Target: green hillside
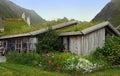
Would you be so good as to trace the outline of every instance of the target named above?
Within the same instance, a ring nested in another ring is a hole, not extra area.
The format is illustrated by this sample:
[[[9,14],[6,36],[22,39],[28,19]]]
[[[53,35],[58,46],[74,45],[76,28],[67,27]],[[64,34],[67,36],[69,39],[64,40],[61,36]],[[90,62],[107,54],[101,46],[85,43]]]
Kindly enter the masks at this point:
[[[98,13],[92,21],[96,22],[97,21],[106,21],[107,20],[111,22],[115,27],[119,25],[120,25],[120,0],[113,0],[107,4],[101,11],[102,12]]]
[[[21,7],[15,4],[9,0],[0,0],[0,17],[11,18],[21,18],[23,11],[27,17],[30,17],[31,23],[32,25],[36,24],[40,24],[46,21],[40,17],[37,13],[32,10],[29,10]]]

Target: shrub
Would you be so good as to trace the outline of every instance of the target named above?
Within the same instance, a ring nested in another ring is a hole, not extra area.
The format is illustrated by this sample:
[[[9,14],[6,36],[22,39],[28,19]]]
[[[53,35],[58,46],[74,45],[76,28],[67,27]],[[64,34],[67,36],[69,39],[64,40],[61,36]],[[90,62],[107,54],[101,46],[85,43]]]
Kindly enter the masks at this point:
[[[102,59],[107,62],[113,65],[119,65],[120,63],[120,38],[118,37],[113,37],[108,39],[107,39],[104,47],[102,48],[98,48],[96,52],[94,54],[95,57]]]
[[[40,34],[38,38],[37,51],[37,53],[41,53],[39,54],[46,53],[52,51],[59,51],[63,49],[63,45],[60,38],[59,37],[50,27],[47,32],[43,34]]]
[[[10,51],[9,53],[8,51],[7,57],[7,61],[13,63],[21,64],[26,65],[34,66],[38,64],[40,57],[38,54],[34,53],[19,53],[16,51]]]
[[[81,57],[74,54],[68,53],[45,53],[47,54],[42,54],[42,56],[40,60],[40,67],[44,69],[45,70],[54,71],[67,72],[71,74],[72,75],[76,73],[82,73],[91,72],[99,69],[100,68],[101,68],[105,65],[101,63],[101,65],[99,61],[99,63],[95,62],[94,63],[90,61],[87,59]]]
[[[98,62],[94,63],[84,58],[77,56],[67,59],[64,63],[66,65],[62,68],[66,71],[67,71],[72,74],[77,73],[84,73],[82,74],[92,72],[98,70],[98,69],[103,67],[104,65],[105,64],[101,65],[97,63]]]

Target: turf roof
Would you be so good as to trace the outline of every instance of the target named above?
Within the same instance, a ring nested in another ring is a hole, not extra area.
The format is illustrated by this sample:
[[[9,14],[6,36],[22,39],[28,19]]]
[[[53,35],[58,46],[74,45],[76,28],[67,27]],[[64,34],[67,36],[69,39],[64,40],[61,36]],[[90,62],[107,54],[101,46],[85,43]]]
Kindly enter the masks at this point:
[[[42,25],[38,26],[40,25],[35,25],[34,27],[30,27],[24,20],[5,20],[5,26],[4,27],[5,29],[3,33],[0,33],[0,36],[6,36],[20,34],[26,33],[38,30],[40,30],[40,29],[48,27],[48,23],[46,23]],[[96,23],[82,23],[75,25],[67,27],[57,30],[56,31],[57,33],[61,33],[75,31],[79,31],[84,29],[95,25],[99,23],[98,22]],[[49,26],[54,26],[52,25],[61,24],[59,22],[55,22],[53,23],[49,23]]]
[[[84,22],[86,23],[80,23],[76,25],[67,27],[57,30],[55,31],[58,33],[62,33],[75,31],[80,31],[84,29],[88,28],[95,25],[99,23],[100,22],[90,22],[92,23],[88,22]]]
[[[51,22],[52,23],[48,22],[50,23],[45,23],[41,25],[34,25],[34,27],[29,26],[24,20],[5,20],[4,25],[4,29],[5,29],[3,33],[0,33],[0,36],[4,36],[13,35],[26,33],[34,31],[39,30],[43,28],[47,28],[46,27],[55,25],[61,23],[59,22],[53,22],[55,23]]]

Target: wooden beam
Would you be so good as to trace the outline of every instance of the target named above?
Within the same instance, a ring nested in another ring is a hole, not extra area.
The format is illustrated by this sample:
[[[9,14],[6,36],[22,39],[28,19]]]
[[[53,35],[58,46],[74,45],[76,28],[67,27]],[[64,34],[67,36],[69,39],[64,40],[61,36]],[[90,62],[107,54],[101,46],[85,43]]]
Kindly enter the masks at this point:
[[[23,48],[22,44],[23,46],[23,42],[22,39],[20,39],[21,43],[21,47],[20,51],[22,52]]]

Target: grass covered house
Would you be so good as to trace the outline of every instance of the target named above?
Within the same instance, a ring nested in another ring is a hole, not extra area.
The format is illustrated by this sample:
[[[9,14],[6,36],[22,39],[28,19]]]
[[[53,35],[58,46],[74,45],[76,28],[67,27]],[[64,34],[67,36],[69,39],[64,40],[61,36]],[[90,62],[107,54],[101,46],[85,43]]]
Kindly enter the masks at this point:
[[[113,35],[120,36],[120,33],[108,22],[104,22],[99,24],[97,23],[78,23],[78,21],[70,21],[72,22],[68,22],[55,25],[51,25],[52,29],[56,31],[59,35],[63,41],[64,47],[65,45],[64,50],[72,51],[70,52],[80,55],[87,55],[89,54],[97,48],[100,47],[104,46],[105,40],[107,37],[111,37]],[[23,51],[25,52],[30,51],[35,51],[36,49],[37,38],[39,34],[46,32],[48,28],[48,26],[41,26],[31,27],[26,24],[23,20],[6,20],[5,23],[4,30],[6,30],[2,33],[0,33],[1,36],[0,37],[1,44],[0,44],[3,49],[1,50],[6,51],[15,50],[20,52]]]

